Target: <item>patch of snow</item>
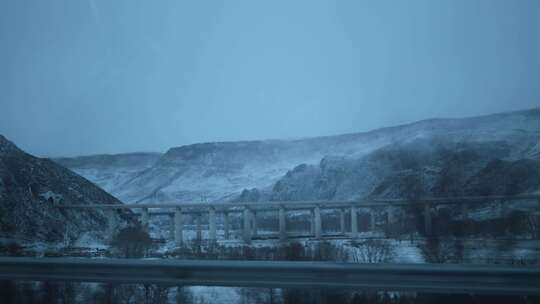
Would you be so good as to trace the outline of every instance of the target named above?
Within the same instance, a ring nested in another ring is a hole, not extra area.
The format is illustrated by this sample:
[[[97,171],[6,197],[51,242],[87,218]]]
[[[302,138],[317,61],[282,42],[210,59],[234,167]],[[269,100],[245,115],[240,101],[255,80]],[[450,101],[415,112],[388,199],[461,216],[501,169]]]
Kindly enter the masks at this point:
[[[392,242],[392,246],[394,249],[394,257],[392,262],[399,263],[425,263],[425,260],[419,248],[416,243],[412,243],[408,241],[399,241],[395,240]]]
[[[88,248],[103,249],[107,249],[108,247],[107,245],[103,243],[104,242],[100,240],[95,238],[95,236],[90,233],[84,233],[74,242],[73,246],[78,247]]]
[[[188,290],[194,295],[194,303],[217,304],[226,304],[241,303],[241,288],[221,287],[192,286],[188,287]]]

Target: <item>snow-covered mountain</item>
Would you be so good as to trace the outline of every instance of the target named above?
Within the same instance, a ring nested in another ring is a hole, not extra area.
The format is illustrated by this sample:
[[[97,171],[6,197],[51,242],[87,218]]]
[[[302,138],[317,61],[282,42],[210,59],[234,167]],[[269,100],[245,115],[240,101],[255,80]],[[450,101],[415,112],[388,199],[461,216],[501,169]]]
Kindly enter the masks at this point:
[[[84,178],[48,159],[38,158],[26,153],[18,148],[4,137],[0,135],[0,238],[21,240],[57,242],[69,240],[74,241],[84,238],[95,240],[103,240],[104,236],[103,232],[107,226],[107,220],[102,211],[63,209],[56,208],[53,204],[107,204],[120,203],[117,199]],[[120,225],[134,223],[134,219],[130,212],[118,212]]]
[[[489,168],[498,168],[498,174],[521,166],[520,160],[538,161],[540,157],[540,108],[531,110],[460,119],[434,119],[361,133],[292,140],[270,140],[235,142],[202,143],[172,148],[158,158],[152,166],[130,172],[130,178],[119,178],[123,173],[112,166],[98,166],[89,161],[85,170],[71,164],[71,160],[63,158],[60,162],[98,184],[106,185],[106,189],[125,202],[170,202],[230,200],[256,200],[265,199],[280,200],[322,198],[326,199],[341,198],[351,199],[370,195],[387,196],[411,195],[398,190],[409,182],[415,184],[413,176],[421,180],[424,194],[456,194],[444,186],[452,173],[461,183],[471,183]],[[463,166],[462,172],[456,172],[459,165]],[[141,162],[141,168],[150,164]],[[459,189],[461,184],[452,187]]]
[[[90,180],[106,191],[113,193],[116,188],[136,177],[140,172],[154,165],[155,163],[162,155],[161,153],[125,153],[127,154],[105,155],[100,155],[84,156],[69,158],[57,158],[53,160],[65,167],[69,168],[79,174]]]

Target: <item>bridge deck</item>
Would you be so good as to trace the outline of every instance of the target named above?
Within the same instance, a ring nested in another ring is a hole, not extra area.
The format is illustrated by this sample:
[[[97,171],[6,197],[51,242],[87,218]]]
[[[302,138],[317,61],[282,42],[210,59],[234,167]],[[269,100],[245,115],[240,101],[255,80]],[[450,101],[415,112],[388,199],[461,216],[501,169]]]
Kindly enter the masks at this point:
[[[353,201],[344,200],[342,201],[277,201],[255,202],[214,202],[210,203],[192,202],[160,203],[120,204],[99,204],[77,205],[58,205],[59,208],[100,209],[127,209],[150,208],[192,208],[203,209],[216,208],[216,211],[229,211],[230,208],[243,208],[247,206],[251,208],[260,208],[264,211],[276,210],[276,208],[282,207],[293,210],[308,209],[317,206],[330,209],[337,208],[343,208],[353,206],[368,208],[390,206],[405,206],[419,204],[448,205],[468,203],[481,203],[487,201],[504,201],[527,200],[540,200],[540,194],[524,194],[522,195],[500,196],[473,196],[451,197],[424,198],[412,199],[365,199]]]

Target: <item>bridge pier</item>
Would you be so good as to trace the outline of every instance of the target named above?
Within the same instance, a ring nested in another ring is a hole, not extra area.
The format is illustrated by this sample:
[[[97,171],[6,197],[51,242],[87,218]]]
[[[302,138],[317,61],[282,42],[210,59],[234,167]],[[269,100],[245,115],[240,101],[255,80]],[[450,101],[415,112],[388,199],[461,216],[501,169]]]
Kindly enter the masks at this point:
[[[321,207],[317,206],[314,209],[315,218],[314,216],[315,227],[315,238],[317,239],[321,239],[322,233],[322,224],[321,219],[320,208]]]
[[[176,240],[175,239],[175,215],[176,214],[172,213],[170,214],[169,215],[170,224],[169,229],[169,235],[168,239],[172,241]]]
[[[286,219],[285,208],[282,206],[280,206],[278,215],[279,219],[279,237],[281,242],[286,242],[287,240],[286,223]]]
[[[202,240],[202,229],[201,216],[203,216],[199,213],[197,214],[196,215],[196,240],[199,242],[203,241]]]
[[[344,235],[345,235],[346,231],[345,224],[345,210],[342,208],[339,209],[340,223],[340,233]]]
[[[432,233],[431,211],[431,206],[428,204],[424,204],[424,218],[425,234],[426,236],[430,236]]]
[[[470,232],[469,219],[468,204],[464,203],[461,205],[462,221],[462,233],[465,235],[469,234],[471,231]]]
[[[251,213],[252,227],[251,226],[252,237],[256,237],[258,235],[257,218],[257,213],[256,211],[252,211]]]
[[[142,228],[145,232],[149,232],[149,217],[148,208],[142,208],[141,213],[141,224]]]
[[[216,216],[215,207],[210,207],[209,214],[209,238],[211,242],[216,242]]]
[[[111,210],[106,210],[108,224],[107,235],[107,239],[108,239],[110,243],[114,238],[114,237],[117,232],[117,220],[115,212],[116,214],[116,209],[109,209]]]
[[[251,241],[252,236],[251,227],[251,216],[249,208],[246,205],[243,212],[243,221],[244,225],[243,230],[243,236],[244,240],[246,243],[250,243]]]
[[[376,228],[376,222],[375,224],[376,218],[376,210],[372,208],[372,209],[367,210],[369,211],[369,228],[371,232],[374,232]]]
[[[230,237],[229,226],[229,214],[228,212],[224,212],[224,237],[227,241]]]
[[[315,214],[314,209],[311,209],[309,210],[310,214],[310,235],[315,235]]]
[[[181,210],[180,208],[176,208],[174,215],[174,240],[177,246],[181,246],[183,243],[183,230],[182,215]]]
[[[391,224],[393,220],[391,211],[388,207],[384,214],[385,226],[385,232],[387,239],[392,233],[391,228]]]
[[[358,236],[358,229],[357,214],[357,210],[356,206],[351,206],[351,237],[353,238],[357,238]]]

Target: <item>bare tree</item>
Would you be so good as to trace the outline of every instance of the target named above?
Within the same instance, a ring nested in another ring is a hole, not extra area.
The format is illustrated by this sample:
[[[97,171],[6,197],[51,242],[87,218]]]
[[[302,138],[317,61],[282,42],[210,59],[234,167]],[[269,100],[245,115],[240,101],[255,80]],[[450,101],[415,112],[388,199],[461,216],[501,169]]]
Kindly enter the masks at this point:
[[[149,251],[152,246],[152,241],[148,233],[138,228],[130,227],[121,230],[113,239],[111,246],[115,255],[126,258],[139,258],[147,256]]]
[[[459,241],[447,240],[443,240],[433,237],[435,238],[427,238],[424,245],[420,246],[421,251],[426,261],[430,263],[439,263],[458,262],[462,262],[463,258],[463,243]]]
[[[353,261],[357,263],[381,263],[390,261],[393,255],[393,249],[389,242],[386,242],[382,240],[367,240],[363,241],[355,241],[351,242],[351,246],[355,249],[354,253],[351,256]]]
[[[540,214],[534,213],[527,215],[527,227],[533,239],[540,239]]]
[[[145,303],[150,304],[163,304],[167,303],[167,297],[169,289],[168,287],[156,284],[144,284]]]

